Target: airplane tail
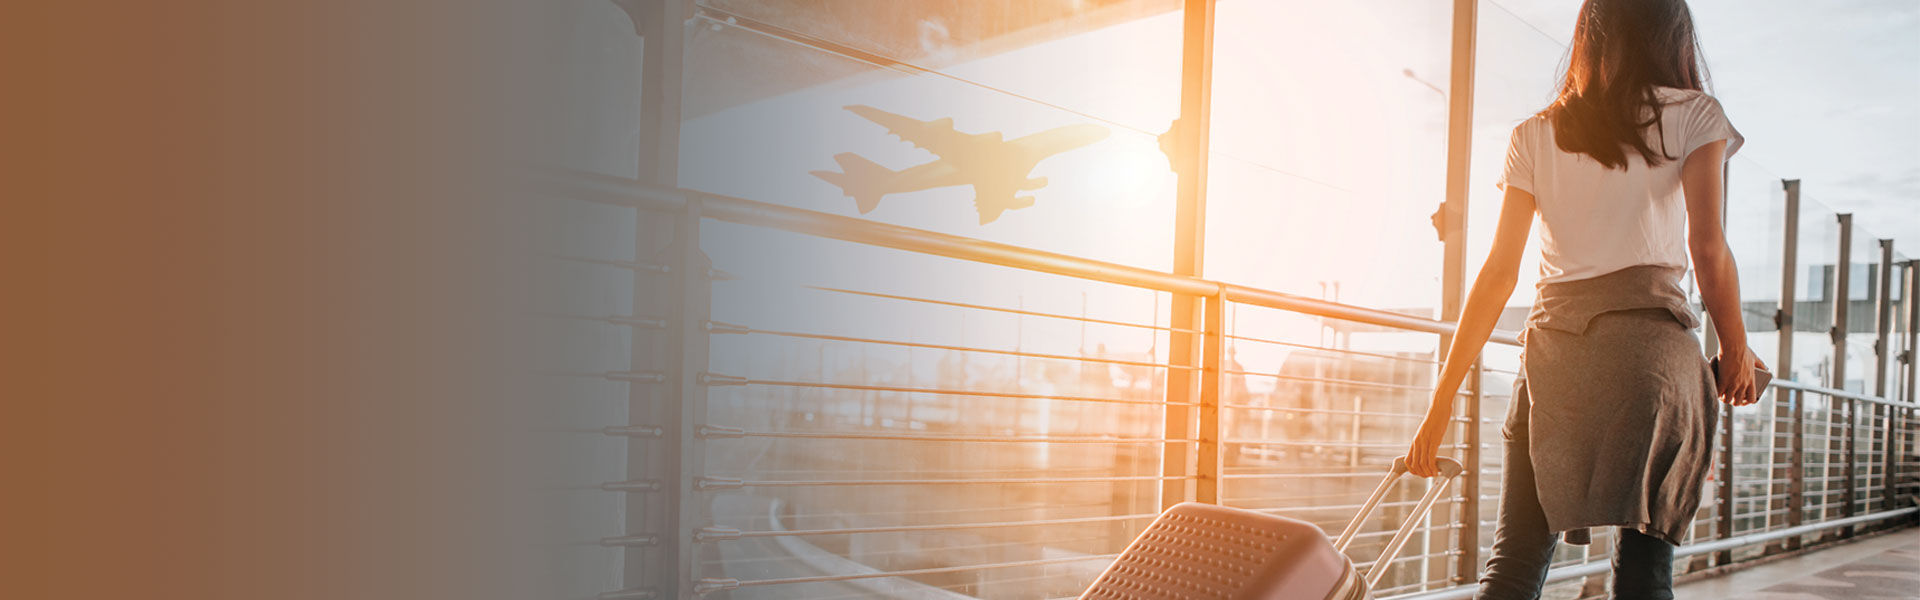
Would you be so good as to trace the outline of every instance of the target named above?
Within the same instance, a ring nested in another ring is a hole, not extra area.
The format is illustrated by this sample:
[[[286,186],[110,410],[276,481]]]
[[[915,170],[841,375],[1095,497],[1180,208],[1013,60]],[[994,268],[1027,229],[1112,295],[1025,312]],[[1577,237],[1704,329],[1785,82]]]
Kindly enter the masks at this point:
[[[853,153],[841,153],[834,157],[843,172],[821,171],[810,171],[814,176],[840,187],[847,195],[855,199],[859,212],[865,214],[875,209],[886,192],[884,186],[889,176],[896,172]]]

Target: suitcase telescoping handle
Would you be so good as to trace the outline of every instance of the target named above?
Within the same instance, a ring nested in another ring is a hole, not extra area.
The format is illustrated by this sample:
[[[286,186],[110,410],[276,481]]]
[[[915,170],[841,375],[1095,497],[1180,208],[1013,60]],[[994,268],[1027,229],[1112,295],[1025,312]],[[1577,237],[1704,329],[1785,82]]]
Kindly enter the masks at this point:
[[[1378,560],[1371,566],[1366,574],[1366,581],[1369,588],[1377,584],[1386,571],[1386,567],[1397,555],[1410,537],[1417,522],[1429,512],[1432,506],[1454,478],[1462,472],[1463,466],[1453,458],[1437,457],[1440,480],[1428,490],[1411,514],[1391,539]],[[1376,488],[1370,497],[1339,537],[1335,544],[1336,551],[1345,552],[1355,535],[1394,483],[1407,472],[1406,457],[1400,456],[1395,459],[1389,473]],[[1478,518],[1470,514],[1469,518]]]

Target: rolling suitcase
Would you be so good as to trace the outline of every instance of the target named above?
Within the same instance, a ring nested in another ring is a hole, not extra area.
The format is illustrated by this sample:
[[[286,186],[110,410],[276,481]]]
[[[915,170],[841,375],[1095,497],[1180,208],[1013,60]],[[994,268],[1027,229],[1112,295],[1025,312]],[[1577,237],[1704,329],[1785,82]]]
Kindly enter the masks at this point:
[[[1369,570],[1362,576],[1343,552],[1395,481],[1406,472],[1405,457],[1400,457],[1338,539],[1331,542],[1315,524],[1260,512],[1192,502],[1177,504],[1155,519],[1079,598],[1083,600],[1164,600],[1187,599],[1256,600],[1365,600],[1412,534],[1416,526],[1463,468],[1456,460],[1440,457],[1440,481],[1430,488]]]

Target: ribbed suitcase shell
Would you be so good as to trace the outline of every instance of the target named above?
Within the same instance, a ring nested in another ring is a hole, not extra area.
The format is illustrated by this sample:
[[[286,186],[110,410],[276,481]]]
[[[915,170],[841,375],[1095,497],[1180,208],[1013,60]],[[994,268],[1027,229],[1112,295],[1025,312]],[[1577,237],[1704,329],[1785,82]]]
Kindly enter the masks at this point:
[[[1190,502],[1177,504],[1160,515],[1081,595],[1080,600],[1363,600],[1369,597],[1369,581],[1377,581],[1381,573],[1360,574],[1342,551],[1391,486],[1405,471],[1404,457],[1395,461],[1392,469],[1337,541],[1331,543],[1318,525],[1256,511]],[[1375,568],[1389,564],[1419,521],[1462,468],[1456,460],[1440,458],[1441,481],[1431,488],[1385,549]]]
[[[1262,513],[1192,502],[1178,504],[1159,516],[1093,584],[1082,600],[1237,600],[1246,599],[1357,600],[1365,597],[1360,577],[1346,557],[1335,550],[1320,528],[1310,523]]]

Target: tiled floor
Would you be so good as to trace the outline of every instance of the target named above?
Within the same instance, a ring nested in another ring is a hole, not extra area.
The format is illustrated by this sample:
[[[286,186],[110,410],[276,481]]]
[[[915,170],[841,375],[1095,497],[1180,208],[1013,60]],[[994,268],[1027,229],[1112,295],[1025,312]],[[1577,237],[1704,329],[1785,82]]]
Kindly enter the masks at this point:
[[[1676,588],[1676,600],[1717,600],[1734,598],[1760,600],[1859,600],[1920,599],[1920,528],[1909,529],[1827,549],[1718,577],[1690,583]]]

